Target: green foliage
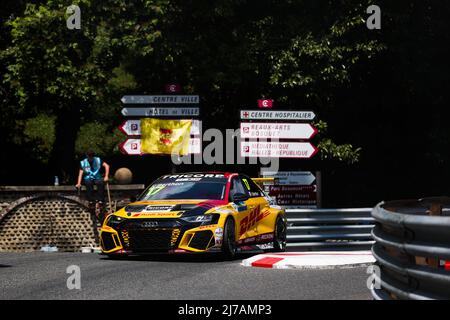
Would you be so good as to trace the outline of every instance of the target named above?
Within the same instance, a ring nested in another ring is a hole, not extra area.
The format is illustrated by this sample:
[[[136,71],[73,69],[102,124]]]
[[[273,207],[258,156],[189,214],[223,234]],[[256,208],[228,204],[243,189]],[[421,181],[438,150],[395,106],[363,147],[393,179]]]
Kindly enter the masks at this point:
[[[10,32],[10,43],[0,54],[0,60],[4,73],[0,80],[0,90],[3,85],[8,92],[7,109],[15,109],[10,113],[22,118],[28,118],[39,113],[45,113],[56,117],[56,136],[54,148],[45,150],[53,151],[53,155],[41,153],[42,161],[48,161],[52,156],[58,171],[71,172],[70,159],[74,157],[73,146],[81,123],[96,121],[105,121],[107,127],[111,127],[113,119],[117,117],[117,109],[120,104],[120,95],[134,87],[133,76],[127,73],[121,66],[123,60],[131,54],[136,57],[147,57],[153,50],[153,44],[161,35],[156,26],[166,0],[144,1],[107,0],[103,1],[83,0],[70,2],[81,7],[81,30],[69,30],[66,25],[66,9],[69,4],[62,0],[49,0],[36,3],[27,3],[23,13],[17,16],[11,15],[4,25]],[[19,137],[14,141],[21,142],[27,141]],[[103,152],[112,148],[104,147]],[[14,101],[18,106],[12,106]]]
[[[46,98],[48,103],[43,106],[51,110],[55,108],[64,108],[68,105],[60,102],[76,100],[83,103],[102,104],[104,87],[113,76],[115,68],[119,66],[121,56],[129,51],[145,56],[153,50],[152,44],[160,35],[155,26],[159,10],[158,2],[128,2],[117,0],[110,0],[100,2],[94,1],[76,1],[72,4],[79,4],[82,11],[82,23],[81,30],[69,30],[66,26],[65,15],[66,1],[48,1],[46,5],[27,4],[24,16],[11,19],[7,24],[11,27],[12,43],[3,54],[3,58],[8,62],[7,72],[4,76],[4,83],[10,85],[19,98],[20,107],[33,109],[32,100],[38,98]]]
[[[75,152],[80,155],[84,155],[87,151],[91,150],[95,152],[98,156],[107,156],[112,154],[118,151],[117,145],[123,140],[123,135],[118,129],[110,130],[106,124],[95,122],[87,123],[80,127],[80,129],[75,145]]]
[[[360,158],[361,148],[355,148],[350,144],[346,144],[338,145],[330,139],[326,138],[321,140],[317,146],[320,151],[320,157],[322,160],[329,159],[336,159],[342,161],[346,163],[351,164],[358,162]]]
[[[33,157],[42,162],[47,163],[53,148],[53,146],[55,139],[55,117],[43,114],[39,114],[37,117],[24,120],[17,121],[18,126],[23,130],[23,136],[16,136],[16,142],[29,148],[31,152],[30,153]]]

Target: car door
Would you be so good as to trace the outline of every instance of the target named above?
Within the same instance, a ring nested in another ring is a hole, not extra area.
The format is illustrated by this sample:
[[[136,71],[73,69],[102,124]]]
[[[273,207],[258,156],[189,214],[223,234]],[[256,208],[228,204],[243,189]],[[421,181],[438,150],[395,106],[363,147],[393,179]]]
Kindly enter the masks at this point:
[[[232,199],[233,195],[240,193],[248,195],[248,190],[243,184],[239,176],[236,176],[231,179],[230,184],[229,201],[236,211],[234,215],[235,220],[236,224],[236,234],[238,235],[238,239],[241,240],[245,239],[247,237],[248,217],[250,211],[248,207],[247,201],[241,202],[233,202]]]
[[[247,237],[255,237],[263,233],[267,233],[272,232],[273,227],[271,222],[264,218],[270,213],[270,208],[268,200],[265,198],[263,193],[253,180],[245,175],[241,175],[240,177],[248,193],[250,199],[246,200],[249,212],[248,218]]]

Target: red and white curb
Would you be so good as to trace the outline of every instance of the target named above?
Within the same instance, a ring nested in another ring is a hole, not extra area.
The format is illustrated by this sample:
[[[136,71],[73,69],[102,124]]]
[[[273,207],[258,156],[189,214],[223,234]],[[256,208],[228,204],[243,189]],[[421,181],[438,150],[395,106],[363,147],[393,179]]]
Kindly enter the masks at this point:
[[[359,265],[366,265],[374,263],[375,259],[370,251],[347,251],[343,252],[337,251],[332,252],[324,251],[317,252],[293,252],[275,253],[259,254],[242,261],[241,265],[249,267],[256,267],[282,269],[327,269],[337,267],[351,267]]]

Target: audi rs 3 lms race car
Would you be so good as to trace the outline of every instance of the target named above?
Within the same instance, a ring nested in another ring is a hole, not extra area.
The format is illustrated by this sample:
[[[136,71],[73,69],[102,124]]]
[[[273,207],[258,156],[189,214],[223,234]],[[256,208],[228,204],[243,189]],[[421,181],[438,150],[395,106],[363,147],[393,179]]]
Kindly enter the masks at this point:
[[[285,211],[280,207],[249,177],[236,173],[189,173],[165,175],[155,181],[133,202],[106,218],[100,232],[100,244],[102,253],[112,257],[140,254],[165,253],[188,253],[221,252],[231,259],[239,251],[258,246],[261,250],[269,248],[275,251],[284,251],[286,247],[286,222]]]

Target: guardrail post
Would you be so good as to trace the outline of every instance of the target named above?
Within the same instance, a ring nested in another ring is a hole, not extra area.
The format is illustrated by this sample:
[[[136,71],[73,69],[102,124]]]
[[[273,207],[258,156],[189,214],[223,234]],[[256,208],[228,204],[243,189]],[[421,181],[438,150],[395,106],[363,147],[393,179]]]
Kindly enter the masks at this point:
[[[439,266],[439,260],[435,258],[429,258],[415,256],[415,258],[416,264],[421,265],[427,265],[434,268],[438,268]],[[442,213],[442,204],[438,203],[437,201],[433,201],[432,203],[431,201],[430,207],[426,212],[428,215],[433,216],[440,216]]]
[[[322,208],[322,175],[321,171],[316,171],[316,189],[317,187],[316,194],[317,208]]]
[[[442,204],[436,202],[432,202],[434,203],[431,203],[430,208],[427,212],[430,216],[440,216],[442,213]],[[426,261],[428,265],[434,268],[438,268],[439,266],[439,259],[435,258],[427,258]]]

